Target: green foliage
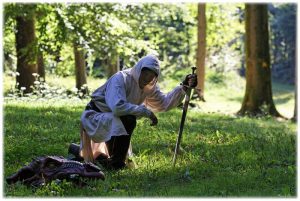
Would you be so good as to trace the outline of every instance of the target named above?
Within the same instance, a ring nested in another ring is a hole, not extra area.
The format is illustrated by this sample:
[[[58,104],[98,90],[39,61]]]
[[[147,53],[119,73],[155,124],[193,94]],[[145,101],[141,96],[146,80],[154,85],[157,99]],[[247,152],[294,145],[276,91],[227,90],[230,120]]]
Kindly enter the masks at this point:
[[[47,82],[36,82],[35,86],[34,94],[23,94],[24,98],[27,97],[28,101],[42,98],[45,102],[50,98],[62,99],[66,99],[78,96],[77,95],[78,89],[76,89],[75,84],[75,78],[70,76],[68,77],[62,77],[51,74],[47,76]],[[4,82],[3,87],[4,96],[13,99],[18,99],[21,95],[20,91],[16,89],[16,84],[15,80],[17,75],[18,74],[11,71],[4,74],[3,77]],[[91,92],[95,90],[107,80],[105,79],[93,78],[91,77],[88,81],[89,89],[90,87]]]
[[[69,36],[75,41],[83,46],[88,52],[88,54],[95,54],[94,56],[104,59],[109,58],[116,54],[124,57],[128,57],[131,55],[136,53],[137,49],[143,48],[147,49],[148,44],[142,40],[137,39],[131,36],[133,31],[130,24],[126,23],[126,19],[122,18],[121,13],[126,13],[127,11],[122,7],[115,4],[104,3],[102,4],[71,4],[58,8],[57,9],[60,16],[63,20],[65,29],[66,29]],[[89,23],[93,21],[93,24]]]
[[[214,84],[224,84],[225,82],[225,78],[226,76],[224,74],[211,71],[209,71],[206,75],[207,81]]]
[[[97,57],[104,63],[112,57],[119,56],[123,60],[125,68],[132,67],[141,56],[151,52],[157,53],[162,61],[162,70],[165,75],[171,75],[178,70],[195,65],[197,41],[197,5],[185,3],[159,4],[155,3],[77,3],[63,4],[59,3],[47,4],[29,4],[7,3],[4,7],[4,70],[14,70],[16,65],[14,32],[15,28],[15,16],[20,15],[36,15],[36,26],[38,42],[38,47],[44,54],[47,71],[58,73],[65,76],[75,74],[71,69],[72,63],[72,51],[67,52],[63,49],[74,42],[81,44],[86,51],[87,61],[91,67]],[[230,4],[206,3],[207,33],[207,53],[206,66],[220,73],[226,73],[230,71],[244,70],[245,66],[244,56],[244,4],[238,3]],[[269,4],[270,17],[272,72],[275,78],[291,83],[294,81],[295,53],[295,18],[296,8],[295,4]]]
[[[5,88],[4,94],[8,101],[9,100],[21,100],[34,101],[38,100],[42,101],[46,101],[50,99],[72,99],[85,98],[89,96],[89,94],[85,94],[80,90],[74,87],[67,87],[64,85],[58,85],[55,83],[48,82],[48,83],[41,81],[40,76],[34,72],[33,76],[36,78],[32,87],[31,85],[32,91],[31,93],[24,93],[25,87],[21,87],[20,89],[17,88],[18,82],[15,86],[15,83],[10,83],[11,85],[10,86],[6,85],[6,90]],[[14,77],[18,76],[18,73],[13,73],[13,72],[9,75],[14,78]],[[82,89],[87,86],[83,85]]]
[[[206,66],[215,70],[220,73],[231,71],[235,71],[241,68],[242,64],[242,56],[244,53],[244,42],[243,38],[245,32],[243,14],[244,16],[244,4],[215,4],[206,4],[207,31],[207,40],[206,38],[207,46],[207,60]]]
[[[244,26],[242,16],[243,16],[244,4],[206,4],[206,14],[208,26],[207,27],[207,41],[208,49],[213,48],[211,47],[221,48],[226,45],[227,45],[234,40],[244,33]],[[234,47],[238,45],[238,43],[233,43]]]
[[[152,4],[146,3],[141,5],[128,5],[130,22],[134,28],[136,37],[142,40],[145,40],[152,44],[163,62],[162,69],[166,73],[172,73],[175,69],[180,68],[188,67],[194,63],[195,50],[196,46],[196,16],[194,10],[196,4],[184,4],[180,3],[168,4]]]
[[[3,38],[3,42],[4,60],[4,71],[6,71],[11,70],[16,71],[17,61],[15,47],[15,36],[12,29],[10,29],[6,28],[5,30],[4,28],[4,35],[7,36]]]
[[[59,64],[62,53],[63,44],[67,42],[72,44],[74,42],[81,44],[87,53],[88,60],[98,58],[105,60],[117,54],[124,60],[125,67],[131,67],[136,63],[137,59],[145,54],[158,51],[162,58],[166,64],[164,67],[177,66],[181,67],[188,66],[193,62],[195,42],[193,35],[195,30],[195,21],[191,11],[191,5],[179,4],[113,4],[109,3],[89,4],[31,4],[36,8],[35,12],[37,15],[37,33],[39,50],[44,53],[49,61],[45,61],[52,64],[45,67],[50,71]],[[14,17],[19,8],[16,4],[7,4],[6,9],[6,30],[13,30]],[[6,45],[5,52],[14,55],[13,51],[14,42],[11,37],[6,37]],[[7,36],[12,36],[12,31],[6,33]],[[60,74],[68,75],[70,72],[63,73],[59,70]]]
[[[270,32],[271,48],[272,77],[284,83],[294,84],[295,80],[296,58],[296,31],[297,5],[292,3],[287,4],[281,4],[269,5]]]
[[[54,60],[59,60],[58,58],[62,53],[60,52],[63,44],[67,42],[67,38],[66,33],[62,25],[62,20],[58,14],[57,10],[55,9],[60,5],[54,4],[37,4],[37,23],[36,25],[38,42],[38,46],[41,52],[42,52],[46,55],[52,55]]]
[[[3,38],[3,42],[4,62],[4,71],[9,70],[16,70],[16,61],[15,42],[15,36],[14,32],[16,24],[16,23],[12,18],[8,17],[13,14],[14,8],[12,5],[8,4],[4,4],[4,14],[3,33],[5,37]]]
[[[184,80],[186,76],[186,75],[191,74],[191,69],[189,68],[177,68],[171,73],[164,72],[167,70],[163,70],[162,76],[167,77],[168,77],[169,74],[169,78],[176,80],[180,81],[179,82]]]
[[[30,18],[35,15],[37,9],[37,5],[35,4],[17,3],[6,3],[4,6],[4,16],[5,22],[9,21],[12,18],[18,17],[18,16],[27,18],[31,19]]]
[[[75,67],[75,62],[74,58],[73,49],[72,45],[66,44],[65,44],[61,46],[59,61],[56,66],[54,70],[56,75],[66,77],[66,76],[70,76],[75,74],[75,70],[74,65]]]

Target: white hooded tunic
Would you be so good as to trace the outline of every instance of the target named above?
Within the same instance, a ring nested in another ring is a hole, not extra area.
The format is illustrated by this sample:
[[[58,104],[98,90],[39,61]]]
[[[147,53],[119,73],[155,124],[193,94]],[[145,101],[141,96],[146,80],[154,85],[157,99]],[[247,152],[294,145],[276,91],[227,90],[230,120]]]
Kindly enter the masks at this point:
[[[81,117],[82,124],[87,133],[95,143],[98,143],[108,141],[113,136],[128,135],[119,117],[125,115],[133,115],[138,118],[145,117],[149,117],[152,111],[154,112],[167,111],[181,103],[184,97],[185,93],[182,86],[178,86],[170,92],[166,94],[162,93],[156,83],[156,82],[152,85],[145,86],[144,89],[140,89],[139,84],[139,79],[142,68],[146,67],[152,70],[158,75],[160,74],[159,61],[154,55],[149,55],[140,59],[134,67],[132,68],[121,71],[115,74],[102,86],[97,89],[92,95],[92,99],[99,110],[102,111],[101,113],[91,110],[84,111]]]

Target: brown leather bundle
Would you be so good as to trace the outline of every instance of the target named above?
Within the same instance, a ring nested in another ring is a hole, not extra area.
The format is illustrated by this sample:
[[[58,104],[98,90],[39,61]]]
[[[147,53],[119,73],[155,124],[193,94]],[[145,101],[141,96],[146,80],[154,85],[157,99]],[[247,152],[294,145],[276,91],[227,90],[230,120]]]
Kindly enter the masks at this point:
[[[104,174],[101,169],[92,163],[82,163],[75,161],[67,159],[61,156],[41,156],[43,157],[38,157],[34,159],[29,165],[23,167],[14,174],[6,178],[7,183],[10,184],[17,183],[15,182],[20,181],[26,185],[33,186],[37,187],[49,182],[49,181],[58,179],[61,180],[65,179],[67,180],[71,180],[74,178],[82,177],[87,178],[101,179],[104,180],[105,178]]]

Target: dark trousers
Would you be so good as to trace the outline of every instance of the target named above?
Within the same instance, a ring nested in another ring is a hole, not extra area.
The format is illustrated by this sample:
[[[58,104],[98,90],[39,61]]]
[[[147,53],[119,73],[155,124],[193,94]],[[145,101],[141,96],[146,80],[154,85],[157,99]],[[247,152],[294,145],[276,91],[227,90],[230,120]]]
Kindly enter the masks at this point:
[[[119,116],[123,124],[128,135],[114,136],[112,136],[110,140],[106,142],[105,142],[107,147],[110,158],[110,165],[115,167],[116,168],[121,168],[125,166],[125,163],[126,157],[130,143],[131,136],[136,126],[136,117],[133,115],[127,115],[123,116]],[[87,105],[86,110],[90,109],[94,110],[98,112],[101,112],[95,105],[92,101]]]
[[[136,117],[132,115],[128,115],[124,116],[121,116],[120,118],[128,134],[129,135],[116,136],[112,136],[110,140],[106,142],[105,142],[111,159],[116,162],[120,162],[120,164],[125,163],[125,161],[128,150],[130,143],[131,136],[136,126]]]

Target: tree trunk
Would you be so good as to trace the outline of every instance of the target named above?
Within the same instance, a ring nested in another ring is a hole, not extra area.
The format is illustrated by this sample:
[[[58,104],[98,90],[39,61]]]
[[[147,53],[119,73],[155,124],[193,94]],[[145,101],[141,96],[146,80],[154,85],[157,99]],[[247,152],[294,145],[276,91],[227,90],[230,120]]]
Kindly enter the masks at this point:
[[[87,94],[88,94],[87,80],[86,77],[86,70],[84,50],[78,45],[75,43],[73,44],[75,63],[75,68],[76,84],[76,88],[77,88],[79,93],[81,93],[83,94],[79,96],[83,96]]]
[[[205,101],[204,98],[204,93],[205,73],[205,67],[206,47],[206,22],[205,7],[205,3],[198,3],[198,37],[197,54],[196,59],[197,57],[196,66],[197,64],[197,69],[196,71],[198,80],[198,84],[195,91],[200,99],[200,100]]]
[[[292,118],[293,123],[294,122],[297,122],[297,83],[295,83],[296,88],[295,91],[295,97],[294,110],[294,114]]]
[[[45,68],[44,63],[43,52],[39,50],[38,51],[38,61],[37,63],[38,67],[39,81],[45,82]]]
[[[246,89],[244,99],[240,110],[237,114],[243,115],[247,114],[254,115],[266,113],[275,116],[281,116],[275,107],[272,96],[271,76],[270,65],[269,41],[268,22],[268,12],[266,4],[246,4],[245,14],[246,16]]]
[[[119,56],[116,54],[112,54],[107,60],[106,70],[107,76],[108,78],[115,74],[116,73],[120,70],[119,60]]]
[[[297,50],[293,51],[295,52],[294,56],[295,55],[293,58],[294,60],[293,64],[294,63],[295,74],[295,78],[294,82],[295,86],[295,96],[294,101],[295,101],[294,105],[295,103],[294,108],[294,114],[292,118],[293,123],[294,122],[297,122],[297,102],[298,96],[297,92],[298,84],[298,80],[297,71],[298,73],[297,66],[297,59],[296,61],[297,55]],[[297,43],[297,38],[296,40],[296,45]]]
[[[16,17],[16,42],[17,64],[17,71],[19,75],[16,80],[18,89],[25,87],[24,93],[28,93],[32,92],[32,87],[34,84],[35,78],[32,73],[37,73],[37,60],[36,47],[35,24],[35,17],[32,15],[28,15],[28,17],[22,17],[20,16]]]

